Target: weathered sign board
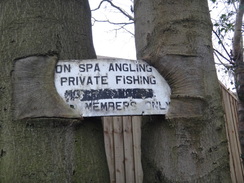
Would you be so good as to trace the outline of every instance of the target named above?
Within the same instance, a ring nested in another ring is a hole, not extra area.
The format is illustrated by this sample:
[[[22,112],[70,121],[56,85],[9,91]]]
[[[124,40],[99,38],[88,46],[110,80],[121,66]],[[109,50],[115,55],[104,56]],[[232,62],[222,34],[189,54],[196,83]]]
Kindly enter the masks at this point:
[[[157,70],[145,62],[137,60],[113,59],[97,59],[95,60],[64,60],[58,61],[55,70],[55,86],[58,93],[65,102],[74,110],[84,117],[101,116],[143,115],[166,114],[168,110],[170,101],[170,88],[164,78],[159,74]]]

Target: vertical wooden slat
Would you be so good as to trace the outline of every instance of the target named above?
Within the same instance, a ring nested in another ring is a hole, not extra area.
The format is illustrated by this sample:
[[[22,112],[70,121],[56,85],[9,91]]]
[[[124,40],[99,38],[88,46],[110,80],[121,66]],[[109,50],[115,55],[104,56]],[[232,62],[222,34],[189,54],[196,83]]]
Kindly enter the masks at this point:
[[[141,117],[139,116],[132,116],[132,122],[133,142],[134,154],[135,172],[135,182],[138,183],[142,183],[143,181],[143,173],[141,161]]]
[[[232,170],[236,169],[234,167],[233,157],[231,151],[232,151],[231,148],[230,141],[228,140],[228,148],[230,155],[229,156],[230,158],[229,163],[230,167],[230,171],[232,183],[237,183],[236,178],[235,172]],[[230,138],[230,134],[228,133],[226,133],[227,137],[227,139],[231,139]],[[228,131],[228,128],[226,124],[226,131]]]
[[[237,182],[237,177],[239,177],[235,174],[237,173],[235,170],[236,162],[236,158],[234,157],[238,156],[237,152],[235,150],[233,153],[233,148],[235,148],[236,144],[235,138],[234,137],[232,133],[234,131],[232,119],[229,114],[231,109],[230,108],[230,103],[228,95],[226,92],[223,92],[224,104],[224,108],[226,112],[225,115],[226,122],[226,126],[228,142],[229,149],[230,155],[229,154],[230,160],[230,164],[231,174],[232,182],[235,183]]]
[[[239,135],[238,124],[239,126],[238,121],[239,123],[237,108],[238,104],[238,100],[235,98],[231,96],[233,102],[232,106],[233,106],[232,108],[233,112],[232,110],[233,117],[232,115],[233,119],[233,124],[235,127],[236,135],[236,139],[238,143],[237,142],[237,146],[239,157],[242,155],[241,154],[241,146],[239,142]],[[244,175],[243,162],[241,161],[244,161],[240,158],[238,159],[240,159],[240,163],[239,161],[240,165],[242,174],[243,181],[244,183],[244,177],[243,179]]]
[[[116,183],[115,174],[115,161],[114,152],[114,148],[113,125],[113,118],[111,117],[104,117],[103,120],[104,139],[105,148],[107,161],[110,175],[110,183]]]
[[[235,182],[240,183],[244,182],[244,174],[242,161],[240,157],[241,153],[240,146],[238,131],[238,126],[237,105],[237,98],[232,94],[222,85],[221,86],[223,97],[223,103],[225,112],[226,124],[226,130],[228,141],[230,156],[230,164],[231,172],[232,182],[235,183]]]
[[[239,165],[240,158],[238,150],[237,151],[238,145],[238,138],[236,138],[238,131],[235,130],[235,126],[233,120],[234,120],[232,116],[232,110],[233,106],[231,104],[231,99],[227,92],[223,93],[225,106],[226,116],[226,122],[229,144],[230,148],[230,157],[232,160],[233,165],[231,165],[232,169],[231,168],[232,177],[232,181],[235,182],[241,182],[237,180],[240,179],[240,175],[239,173],[240,169]]]
[[[126,116],[122,117],[103,117],[104,137],[106,155],[110,174],[110,183],[143,183],[143,174],[141,162],[141,117],[135,116]]]
[[[239,137],[238,122],[237,107],[237,100],[233,100],[235,99],[229,94],[228,93],[228,98],[230,102],[230,114],[229,114],[232,119],[231,122],[232,122],[231,126],[232,124],[233,132],[232,130],[233,140],[236,142],[234,143],[233,144],[233,151],[235,151],[235,170],[237,178],[237,182],[244,182],[243,175],[243,165],[241,162],[241,157],[240,159],[241,151]]]
[[[233,146],[233,152],[234,150],[236,155],[235,160],[235,170],[237,178],[237,182],[244,182],[244,176],[242,159],[240,158],[241,154],[241,150],[239,138],[238,122],[237,107],[237,100],[234,98],[229,94],[230,107],[231,109],[230,114],[230,118],[232,118],[232,122],[233,130],[232,135],[235,137],[233,137],[236,143],[232,143],[236,146]]]
[[[133,143],[132,125],[132,117],[130,116],[124,116],[123,119],[123,126],[124,144],[124,150],[125,158],[124,156],[125,164],[125,175],[126,183],[131,183],[135,182],[135,173],[134,160]]]
[[[115,116],[117,117],[113,117],[114,133],[114,144],[115,162],[115,169],[116,183],[125,183],[125,175],[124,158],[124,149],[123,132],[123,123],[122,119],[124,119],[120,116]]]

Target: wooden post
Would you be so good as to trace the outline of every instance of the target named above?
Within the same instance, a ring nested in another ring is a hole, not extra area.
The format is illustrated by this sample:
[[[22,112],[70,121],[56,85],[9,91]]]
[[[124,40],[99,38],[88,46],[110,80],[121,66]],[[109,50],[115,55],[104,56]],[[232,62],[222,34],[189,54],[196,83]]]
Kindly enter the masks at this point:
[[[113,125],[113,118],[111,117],[104,117],[103,120],[104,139],[105,148],[107,161],[108,167],[109,168],[110,180],[111,183],[116,183],[115,174],[115,169],[114,164],[115,160],[114,153],[114,141],[113,132],[114,134]]]
[[[139,116],[132,116],[133,134],[133,147],[134,155],[135,171],[136,183],[142,183],[143,181],[143,172],[141,162],[141,117]]]
[[[116,117],[103,117],[104,138],[106,154],[110,175],[110,183],[142,183],[143,179],[143,174],[141,162],[141,117],[137,116],[118,116]]]
[[[134,182],[135,180],[135,170],[134,157],[133,140],[132,122],[132,117],[128,116],[124,116],[123,119],[123,125],[124,147],[124,151],[125,173],[125,178],[126,182]]]

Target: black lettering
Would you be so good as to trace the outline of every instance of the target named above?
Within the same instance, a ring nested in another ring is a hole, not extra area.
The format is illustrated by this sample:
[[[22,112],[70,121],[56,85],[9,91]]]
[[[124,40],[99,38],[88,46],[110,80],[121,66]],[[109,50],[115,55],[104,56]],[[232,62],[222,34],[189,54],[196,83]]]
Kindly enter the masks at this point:
[[[74,77],[69,77],[68,81],[69,79],[68,84],[70,87],[72,82],[72,85],[75,85],[75,81],[74,83],[75,79]]]
[[[76,77],[75,82],[76,80],[76,85],[80,84],[79,83],[79,79],[78,78],[80,77]]]
[[[132,65],[130,63],[129,65],[129,69],[131,72],[135,72],[137,70],[132,69]]]
[[[94,76],[96,83],[96,84],[100,83],[98,81],[100,80],[97,80],[101,77],[99,76]]]
[[[69,72],[71,71],[71,67],[69,63],[69,65],[64,64],[64,74],[66,71]]]
[[[93,110],[95,111],[99,111],[99,102],[93,102]]]
[[[61,73],[64,72],[62,73],[71,72],[71,67],[69,63],[69,65],[63,64],[65,65],[56,65],[56,69],[55,67],[56,73]]]
[[[62,65],[56,65],[56,69],[55,67],[56,73],[62,73]]]
[[[70,86],[87,85],[92,85],[96,84],[97,85],[101,84],[104,85],[108,84],[108,80],[107,82],[108,77],[106,76],[78,76],[74,77],[61,77],[60,79],[60,83],[62,87],[65,83],[68,83],[66,84]],[[118,83],[120,79],[119,77],[117,83]]]
[[[163,107],[163,106],[160,101],[155,101],[149,102],[151,101],[146,101],[145,106],[147,111],[148,110],[155,109],[160,110],[164,110],[167,108]]]
[[[87,79],[87,85],[91,84],[92,86],[93,84],[91,77],[90,75]]]
[[[95,64],[94,73],[96,71],[100,71],[100,69],[98,63]]]
[[[60,78],[61,84],[62,87],[64,83],[67,82],[67,77],[62,77]]]
[[[132,101],[130,104],[132,108],[132,109],[136,109],[136,102]]]
[[[79,69],[80,67],[79,71],[81,72],[85,72],[85,64],[79,64]]]
[[[152,108],[157,109],[158,109],[158,106],[156,102],[152,102],[151,105],[152,103]]]
[[[148,65],[147,66],[147,72],[152,72],[152,67]]]
[[[143,84],[150,84],[150,80],[151,81],[149,77],[143,77]]]
[[[145,67],[146,67],[144,63],[143,65],[141,64],[138,65],[138,69],[141,73],[142,71],[145,72],[146,71]]]
[[[112,63],[110,63],[109,67],[109,71],[114,71],[114,68]]]
[[[118,110],[122,110],[122,107],[121,102],[116,102],[116,109]]]
[[[166,109],[161,106],[161,102],[157,101],[154,102],[151,102],[151,104],[152,108],[161,110],[165,110]]]
[[[159,109],[161,110],[165,110],[165,107],[162,107],[161,102],[159,102]]]
[[[79,78],[81,85],[84,85],[85,79],[85,77],[79,77]]]
[[[133,76],[133,84],[140,84],[139,81],[139,76]]]
[[[108,109],[108,107],[107,102],[103,102],[105,103],[101,103],[101,110],[103,110],[107,111]]]
[[[128,76],[126,77],[127,83],[128,84],[132,84],[133,83],[132,80],[132,76]]]
[[[90,69],[91,70],[93,66],[92,64],[86,64],[86,70],[88,73]]]
[[[128,65],[129,64],[125,63],[123,65],[123,71],[128,71],[129,70]]]
[[[115,71],[122,71],[122,67],[120,63],[115,63]]]
[[[89,103],[85,103],[85,109],[89,109],[88,110],[92,109],[92,103],[91,102]]]
[[[123,84],[126,84],[126,76],[123,76]]]
[[[147,110],[150,110],[151,108],[151,102],[147,101],[146,100],[146,105],[145,106]]]
[[[116,84],[120,83],[118,82],[121,81],[122,76],[116,76]]]
[[[156,80],[154,76],[152,76],[151,80],[151,84],[156,84]]]
[[[103,85],[108,84],[107,79],[109,77],[105,76],[101,76],[101,84]]]
[[[114,103],[112,102],[108,102],[108,107],[113,109],[114,110],[115,110]]]
[[[124,109],[129,107],[129,102],[125,102],[127,101],[123,102],[123,109]]]
[[[156,84],[157,82],[156,83],[156,78],[153,76],[138,76],[140,75],[134,76],[124,76],[118,75],[120,76],[116,76],[116,84],[136,84],[140,85],[145,84]]]

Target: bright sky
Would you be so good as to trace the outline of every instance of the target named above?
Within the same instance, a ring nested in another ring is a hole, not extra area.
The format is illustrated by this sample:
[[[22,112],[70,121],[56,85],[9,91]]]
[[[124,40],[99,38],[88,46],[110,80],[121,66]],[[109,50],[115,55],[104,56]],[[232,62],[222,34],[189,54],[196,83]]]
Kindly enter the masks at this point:
[[[211,12],[210,11],[213,24],[216,23],[221,15],[226,14],[233,12],[236,12],[237,7],[238,9],[238,5],[239,4],[235,3],[235,6],[227,6],[225,2],[225,0],[218,0],[218,3],[216,4],[209,3]],[[231,69],[227,70],[219,61],[215,55],[216,68],[218,77],[221,82],[229,89],[234,92],[235,90],[234,79],[233,72]],[[233,32],[226,34],[224,39],[226,40],[223,42],[228,53],[230,54],[230,53],[232,49],[232,44]],[[218,39],[214,34],[213,36],[213,47],[223,54],[226,58],[229,58],[223,47],[218,44],[219,40]],[[229,64],[225,59],[221,58],[221,56],[218,56],[224,64],[229,65]],[[231,16],[233,17],[230,19],[228,19],[232,22],[236,21],[235,20],[235,16]],[[216,31],[216,27],[214,27],[215,32]]]
[[[93,22],[94,24],[92,28],[93,30],[93,40],[96,52],[97,55],[121,58],[132,59],[136,59],[134,39],[133,35],[130,34],[124,30],[114,30],[120,28],[115,26],[108,23],[100,22]],[[114,22],[128,22],[128,18],[126,18],[110,6],[108,3],[104,2],[100,9],[92,12],[92,16],[99,20],[105,20],[109,19]],[[128,8],[128,3],[131,3],[131,0],[125,0],[121,1],[117,0],[113,0],[114,3],[125,9]],[[101,0],[89,0],[90,8],[93,9],[97,8]],[[134,25],[129,25],[127,28],[133,32]],[[126,11],[130,12],[130,8]]]

